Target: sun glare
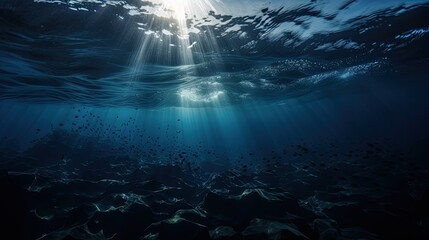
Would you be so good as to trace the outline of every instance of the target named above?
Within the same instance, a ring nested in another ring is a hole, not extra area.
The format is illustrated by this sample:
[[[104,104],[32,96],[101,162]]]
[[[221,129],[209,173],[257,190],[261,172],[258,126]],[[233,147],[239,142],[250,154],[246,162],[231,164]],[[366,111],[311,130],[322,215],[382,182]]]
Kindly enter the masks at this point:
[[[207,18],[211,12],[216,12],[216,8],[221,8],[222,4],[221,0],[154,0],[151,9],[155,16],[159,17],[163,22],[162,29],[150,29],[151,24],[144,30],[145,34],[142,39],[140,47],[135,59],[137,74],[143,66],[150,61],[145,61],[151,56],[168,63],[170,61],[183,66],[191,66],[195,65],[194,56],[195,53],[206,51],[207,45],[199,46],[201,36],[205,41],[209,40],[210,44],[209,47],[214,53],[217,48],[217,40],[209,29],[202,32],[192,24]],[[221,98],[225,98],[225,92],[221,87],[217,86],[212,89],[206,89],[209,87],[203,84],[195,87],[181,87],[178,95],[182,103],[217,103]],[[193,74],[188,71],[187,74]]]
[[[219,3],[219,0],[161,0],[160,3],[167,11],[171,11],[174,18],[178,20],[183,20],[194,16],[198,17],[205,16],[210,11],[216,11],[213,1]]]

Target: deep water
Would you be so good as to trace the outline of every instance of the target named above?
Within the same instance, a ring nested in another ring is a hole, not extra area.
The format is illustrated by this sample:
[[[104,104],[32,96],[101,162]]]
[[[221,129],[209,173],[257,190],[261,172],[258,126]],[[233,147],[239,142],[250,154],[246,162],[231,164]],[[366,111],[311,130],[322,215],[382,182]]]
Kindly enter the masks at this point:
[[[0,211],[2,235],[14,239],[322,239],[429,239],[429,2],[416,0],[371,1],[367,0],[295,1],[235,0],[123,0],[1,0],[0,5]]]

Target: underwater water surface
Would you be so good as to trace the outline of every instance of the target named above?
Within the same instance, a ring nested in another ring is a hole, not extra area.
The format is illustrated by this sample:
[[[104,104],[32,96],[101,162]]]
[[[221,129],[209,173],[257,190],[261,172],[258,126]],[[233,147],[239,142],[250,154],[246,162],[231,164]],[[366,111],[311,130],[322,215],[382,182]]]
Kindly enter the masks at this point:
[[[381,239],[429,239],[429,1],[411,0],[372,1],[366,0],[122,0],[1,0],[0,5],[0,174],[2,235],[16,239]]]

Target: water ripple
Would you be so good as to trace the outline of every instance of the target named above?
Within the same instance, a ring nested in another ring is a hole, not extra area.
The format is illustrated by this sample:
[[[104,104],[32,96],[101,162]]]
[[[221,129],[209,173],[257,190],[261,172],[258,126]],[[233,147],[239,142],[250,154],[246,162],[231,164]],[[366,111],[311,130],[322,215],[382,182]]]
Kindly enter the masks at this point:
[[[397,65],[428,58],[429,6],[427,1],[395,1],[371,3],[366,9],[364,0],[319,2],[315,1],[294,1],[288,6],[279,1],[255,1],[252,6],[244,7],[249,1],[216,1],[202,0],[191,2],[183,0],[181,5],[173,4],[168,1],[52,0],[18,1],[6,0],[0,3],[0,99],[37,102],[66,102],[105,106],[125,106],[145,107],[199,105],[207,106],[244,103],[257,100],[274,101],[300,96],[335,86],[347,85],[363,76],[377,72],[389,71]]]

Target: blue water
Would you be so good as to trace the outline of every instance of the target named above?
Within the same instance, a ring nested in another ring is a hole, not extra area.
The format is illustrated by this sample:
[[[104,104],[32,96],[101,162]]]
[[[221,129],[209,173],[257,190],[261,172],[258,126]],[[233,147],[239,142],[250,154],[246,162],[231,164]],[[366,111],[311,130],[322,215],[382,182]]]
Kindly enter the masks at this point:
[[[274,166],[292,164],[300,166],[308,161],[353,162],[347,158],[340,158],[347,152],[375,145],[390,153],[400,155],[403,162],[423,164],[420,168],[427,180],[426,147],[429,141],[429,44],[429,1],[416,0],[371,1],[367,0],[295,1],[235,0],[123,0],[1,0],[0,6],[0,144],[1,168],[10,174],[20,172],[54,178],[72,179],[78,168],[74,165],[67,170],[54,168],[42,174],[45,165],[50,168],[58,162],[67,161],[87,163],[90,159],[124,157],[142,166],[150,165],[190,167],[193,176],[206,180],[215,172],[237,169],[246,164],[246,171],[258,173],[267,167],[261,162],[268,158],[279,159]],[[90,236],[76,234],[76,226],[67,226],[67,235],[58,228],[32,233],[25,238],[61,239],[66,235],[84,239]],[[410,183],[408,191],[417,200],[428,186]],[[23,167],[10,164],[23,156],[44,163]],[[390,235],[368,229],[382,239],[388,239]],[[376,155],[371,161],[376,165],[386,158]],[[427,231],[428,225],[425,217],[419,226]],[[355,153],[352,160],[359,162],[362,156]],[[301,153],[303,148],[310,149],[311,155]],[[234,225],[234,231],[241,232],[241,228]],[[374,197],[374,192],[367,192],[367,196]]]
[[[18,139],[29,138],[38,127],[45,132],[58,127],[59,122],[66,122],[63,128],[70,129],[74,117],[72,107],[79,108],[85,106],[110,124],[120,128],[120,118],[113,122],[114,115],[136,117],[135,126],[151,130],[151,121],[167,126],[182,127],[197,139],[215,143],[220,130],[235,125],[224,138],[263,139],[280,138],[297,139],[301,138],[321,140],[320,134],[328,140],[356,135],[386,135],[400,143],[405,137],[425,136],[427,129],[411,122],[425,123],[426,92],[427,40],[428,27],[427,6],[425,1],[402,1],[367,3],[363,1],[344,1],[316,2],[298,1],[288,4],[281,1],[256,1],[253,6],[242,8],[239,3],[231,1],[185,1],[131,2],[99,1],[48,1],[2,1],[0,69],[2,78],[1,87],[3,135],[13,137],[13,132],[25,131],[25,137],[20,132]],[[267,131],[262,127],[263,137],[256,137],[260,128],[255,126],[267,125],[285,132],[273,131],[273,137],[264,136]],[[17,117],[23,126],[11,128],[8,122],[16,122]],[[97,126],[97,121],[88,120],[87,124]],[[26,116],[36,116],[41,120],[35,121]],[[196,129],[203,128],[204,132],[192,130],[194,123]],[[184,118],[180,124],[175,122],[176,118]],[[409,127],[410,133],[398,130]],[[26,105],[27,111],[18,110]],[[207,141],[198,135],[207,136]]]

